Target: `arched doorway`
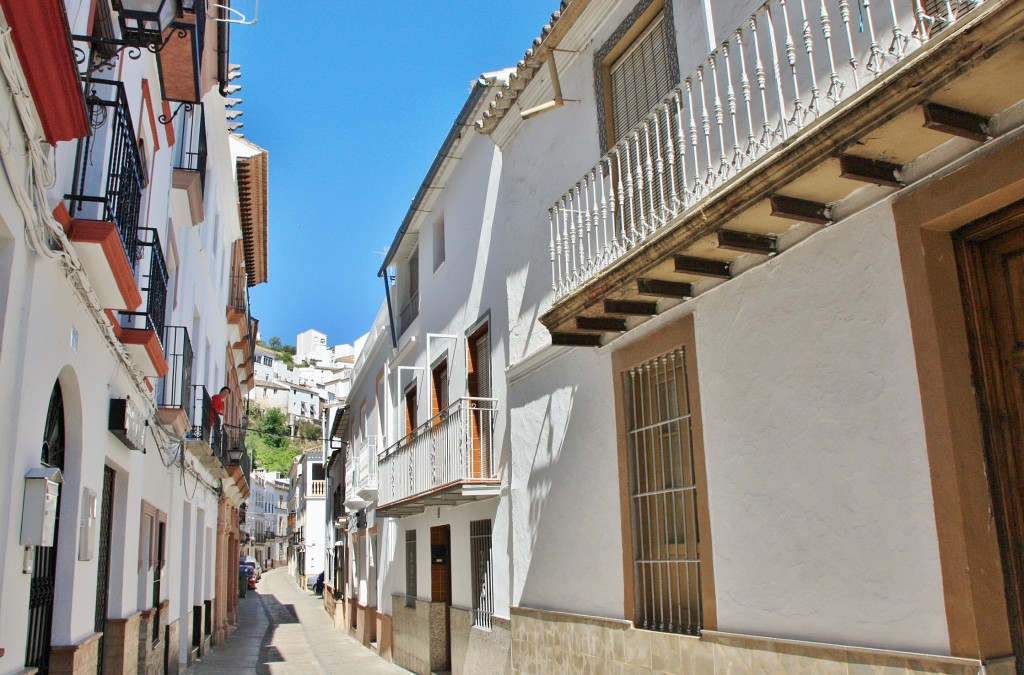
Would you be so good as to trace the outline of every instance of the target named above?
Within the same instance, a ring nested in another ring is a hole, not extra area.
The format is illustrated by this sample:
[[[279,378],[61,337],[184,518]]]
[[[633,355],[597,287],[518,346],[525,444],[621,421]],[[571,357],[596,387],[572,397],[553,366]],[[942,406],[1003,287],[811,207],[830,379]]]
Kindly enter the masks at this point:
[[[30,586],[28,630],[25,667],[35,667],[41,675],[49,672],[50,649],[56,576],[57,549],[59,535],[60,493],[58,489],[57,514],[53,539],[54,545],[49,547],[35,546],[34,563]],[[52,390],[44,429],[41,457],[42,465],[64,470],[65,436],[65,425],[64,402],[60,385],[58,381]]]

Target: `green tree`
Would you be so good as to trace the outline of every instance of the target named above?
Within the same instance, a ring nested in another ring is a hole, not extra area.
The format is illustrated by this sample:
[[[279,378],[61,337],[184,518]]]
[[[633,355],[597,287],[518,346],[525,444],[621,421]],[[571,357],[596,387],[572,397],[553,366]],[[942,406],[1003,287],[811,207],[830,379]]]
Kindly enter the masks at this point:
[[[317,423],[303,421],[299,424],[298,431],[299,439],[312,441],[313,440],[320,440],[321,428]]]
[[[267,471],[277,471],[284,475],[288,473],[294,457],[301,453],[302,449],[297,439],[292,439],[284,413],[275,408],[263,409],[253,405],[249,413],[250,423],[245,445],[253,452],[257,465]]]
[[[280,338],[276,336],[272,336],[274,337],[269,338],[268,345],[271,348],[275,350],[281,348],[282,342]]]

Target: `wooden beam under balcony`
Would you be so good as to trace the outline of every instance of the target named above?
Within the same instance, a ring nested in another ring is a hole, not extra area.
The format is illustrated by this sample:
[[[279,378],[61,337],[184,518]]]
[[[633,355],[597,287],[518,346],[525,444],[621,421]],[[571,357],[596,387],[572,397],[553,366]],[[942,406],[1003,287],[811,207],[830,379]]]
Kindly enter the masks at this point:
[[[653,316],[657,314],[657,302],[625,300],[618,300],[606,299],[604,302],[604,312],[607,314],[615,314],[635,316]]]
[[[724,229],[718,231],[718,244],[720,248],[748,253],[753,253],[763,255],[773,255],[779,252],[777,237],[773,235],[765,235]]]
[[[639,278],[637,281],[637,289],[639,294],[681,299],[689,298],[693,297],[693,289],[691,284],[684,282],[667,281],[658,279],[646,278]]]
[[[600,347],[602,338],[600,334],[582,333],[555,332],[551,334],[553,346],[567,346]]]
[[[901,165],[874,159],[843,154],[839,159],[840,165],[840,174],[842,178],[897,188],[903,186],[898,178],[898,174],[902,169]]]
[[[925,121],[923,127],[977,141],[986,141],[989,137],[988,130],[989,118],[981,115],[928,101],[922,104]]]
[[[716,278],[727,279],[731,278],[731,262],[691,256],[681,255],[674,255],[674,268],[676,272]]]
[[[798,221],[824,225],[832,221],[828,204],[777,194],[770,196],[771,215],[783,218],[790,218]]]
[[[599,317],[581,316],[576,318],[576,326],[577,330],[607,332],[625,332],[627,329],[626,319],[617,317]]]

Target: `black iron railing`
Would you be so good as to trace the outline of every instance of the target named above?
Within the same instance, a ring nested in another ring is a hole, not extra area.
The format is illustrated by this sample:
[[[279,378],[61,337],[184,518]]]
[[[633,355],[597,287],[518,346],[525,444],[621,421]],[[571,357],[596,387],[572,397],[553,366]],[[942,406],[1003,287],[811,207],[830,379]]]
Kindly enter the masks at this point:
[[[163,408],[175,408],[187,410],[190,403],[192,368],[194,357],[191,343],[187,328],[179,326],[165,326],[163,339],[164,355],[169,367],[167,374],[163,378],[162,385],[159,390],[158,401],[159,406]]]
[[[248,292],[247,277],[245,273],[239,274],[232,274],[230,278],[229,291],[229,306],[237,312],[244,314],[248,314]]]
[[[145,305],[145,312],[121,312],[121,326],[125,328],[155,331],[162,341],[164,334],[168,275],[158,232],[151,228],[139,228],[138,247],[143,264],[141,268],[149,270],[141,275],[140,289]],[[148,266],[144,263],[148,257]]]
[[[134,271],[139,258],[138,243],[141,197],[146,178],[123,85],[121,82],[96,79],[88,81],[89,90],[86,94],[87,109],[93,133],[79,141],[75,165],[74,180],[71,190],[66,196],[70,203],[69,210],[73,218],[110,221],[115,223],[130,265]]]
[[[181,112],[178,119],[176,133],[176,144],[175,169],[198,172],[201,186],[205,191],[205,176],[207,160],[207,148],[204,109],[202,104],[197,104],[194,108]]]
[[[400,312],[400,334],[404,333],[418,316],[419,308],[419,295],[417,291],[409,300]]]
[[[192,385],[191,390],[190,417],[191,427],[189,438],[197,440],[211,441],[216,414],[213,409],[212,401],[205,387],[201,385]]]

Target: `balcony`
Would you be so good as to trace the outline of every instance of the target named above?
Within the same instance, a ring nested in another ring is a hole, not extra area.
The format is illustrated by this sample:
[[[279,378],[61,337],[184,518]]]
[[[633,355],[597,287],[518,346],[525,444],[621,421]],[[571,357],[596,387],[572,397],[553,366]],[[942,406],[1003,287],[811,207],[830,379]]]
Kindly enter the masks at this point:
[[[191,425],[190,430],[186,438],[186,447],[194,453],[203,464],[219,478],[224,478],[228,476],[226,469],[230,464],[226,452],[228,444],[223,423],[219,415],[214,412],[211,398],[204,385],[192,385],[189,418]]]
[[[119,312],[119,329],[115,326],[115,331],[144,374],[153,377],[163,377],[168,371],[168,364],[164,357],[161,341],[165,325],[167,285],[168,275],[157,230],[140,227],[137,246],[140,272],[140,288],[144,303],[144,311]]]
[[[848,0],[802,3],[768,0],[743,21],[714,51],[549,208],[552,308],[541,318],[556,345],[599,346],[679,302],[683,302],[768,259],[864,204],[842,201],[866,185],[884,186],[865,195],[876,201],[903,186],[903,167],[953,139],[983,142],[990,137],[989,120],[1024,98],[1019,82],[1007,87],[1007,75],[1022,58],[1020,13],[992,0],[859,3],[852,12]]]
[[[115,310],[133,311],[143,302],[134,278],[138,259],[140,208],[144,179],[143,167],[136,142],[137,138],[123,86],[120,82],[94,79],[89,84],[87,107],[94,133],[79,140],[71,189],[67,196],[71,221],[68,232],[97,295],[104,307]]]
[[[324,498],[326,491],[326,480],[310,480],[307,497]]]
[[[159,73],[164,101],[198,102],[204,89],[201,80],[201,67],[205,40],[207,3],[203,0],[183,0],[181,13],[172,24],[165,38],[165,44],[158,54]]]
[[[495,399],[461,398],[379,454],[379,494],[377,515],[395,517],[417,514],[432,506],[453,505],[498,496],[501,484],[494,465],[492,434],[497,405]]]
[[[191,382],[194,355],[187,328],[180,326],[165,326],[163,339],[164,357],[169,369],[155,389],[158,406],[158,415],[161,423],[172,428],[177,435],[184,436],[189,432],[190,428],[188,411],[190,406],[192,389]]]
[[[242,492],[248,492],[251,478],[251,464],[249,452],[246,448],[246,441],[247,429],[243,426],[233,426],[225,425],[224,441],[225,439],[224,457],[229,475],[234,479],[236,487]]]
[[[356,481],[353,486],[356,494],[370,502],[374,501],[377,497],[378,489],[378,437],[371,436],[364,439],[357,453],[356,466]]]
[[[194,227],[204,221],[204,199],[207,158],[207,148],[204,107],[201,103],[196,106],[180,111],[175,121],[175,157],[173,177],[173,187],[185,191],[188,196],[191,219]]]
[[[419,310],[419,293],[415,292],[403,307],[400,312],[400,320],[399,335],[403,334],[412,324],[418,316]]]

